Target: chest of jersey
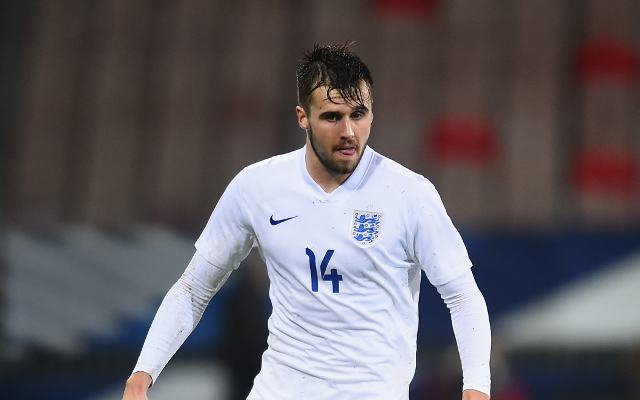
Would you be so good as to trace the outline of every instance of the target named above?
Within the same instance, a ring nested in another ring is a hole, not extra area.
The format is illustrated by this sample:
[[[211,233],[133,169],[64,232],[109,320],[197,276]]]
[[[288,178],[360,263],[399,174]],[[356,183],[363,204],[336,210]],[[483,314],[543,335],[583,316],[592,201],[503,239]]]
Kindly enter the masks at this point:
[[[302,193],[292,193],[285,197],[264,198],[253,221],[258,247],[270,270],[273,282],[283,281],[292,286],[298,286],[318,295],[333,294],[348,295],[400,282],[405,288],[408,284],[408,271],[413,265],[407,253],[407,231],[397,202],[392,199],[376,199],[366,195],[355,195],[338,202],[316,201]]]

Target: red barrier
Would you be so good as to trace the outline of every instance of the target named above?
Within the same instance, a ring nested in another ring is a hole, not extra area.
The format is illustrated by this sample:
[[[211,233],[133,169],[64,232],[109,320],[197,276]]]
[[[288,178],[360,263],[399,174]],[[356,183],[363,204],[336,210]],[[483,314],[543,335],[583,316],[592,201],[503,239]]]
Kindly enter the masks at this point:
[[[435,17],[439,8],[440,2],[439,0],[374,0],[374,9],[376,13],[384,18],[415,19],[430,19]]]
[[[498,152],[498,142],[495,130],[490,122],[482,116],[467,116],[455,117],[449,116],[438,119],[435,123],[427,144],[429,150],[438,162],[446,164],[458,164],[465,163],[483,166],[494,160]]]
[[[637,54],[633,45],[613,38],[602,37],[600,38],[593,38],[586,41],[579,47],[575,60],[575,75],[579,82],[587,86],[595,83],[610,82],[620,83],[626,86],[630,86],[636,82],[639,71],[639,64]]]
[[[635,193],[638,183],[638,163],[631,153],[623,150],[614,150],[600,149],[596,148],[583,150],[578,153],[573,162],[572,169],[572,176],[573,184],[579,192],[587,194],[591,193],[598,194],[606,193],[623,196],[631,196]]]

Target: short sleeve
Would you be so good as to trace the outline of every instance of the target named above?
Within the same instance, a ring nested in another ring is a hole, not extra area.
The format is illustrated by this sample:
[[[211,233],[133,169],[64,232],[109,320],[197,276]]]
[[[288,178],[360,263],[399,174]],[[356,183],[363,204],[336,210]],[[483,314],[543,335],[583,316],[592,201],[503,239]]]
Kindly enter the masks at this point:
[[[209,219],[205,228],[196,242],[195,247],[202,256],[213,265],[225,269],[236,269],[244,258],[248,255],[253,245],[254,237],[249,217],[247,213],[246,200],[243,195],[241,175],[237,175],[230,183],[221,197]]]
[[[430,182],[427,181],[420,185],[419,193],[415,196],[416,202],[412,207],[414,216],[412,220],[416,223],[413,229],[413,258],[419,265],[433,285],[441,285],[453,280],[472,265],[462,238],[447,214],[441,199],[435,188]]]

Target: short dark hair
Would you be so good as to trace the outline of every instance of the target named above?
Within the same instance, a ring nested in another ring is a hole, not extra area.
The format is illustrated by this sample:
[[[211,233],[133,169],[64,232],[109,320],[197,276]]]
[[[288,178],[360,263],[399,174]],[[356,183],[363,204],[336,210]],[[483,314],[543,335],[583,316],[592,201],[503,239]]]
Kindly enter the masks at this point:
[[[337,45],[323,46],[315,43],[313,50],[305,54],[296,73],[299,105],[308,113],[312,93],[321,86],[327,86],[327,96],[331,102],[332,100],[328,93],[335,88],[347,103],[365,107],[365,100],[362,85],[363,81],[367,86],[368,95],[372,96],[373,79],[368,68],[361,59],[350,50],[354,42],[352,42],[344,45]]]

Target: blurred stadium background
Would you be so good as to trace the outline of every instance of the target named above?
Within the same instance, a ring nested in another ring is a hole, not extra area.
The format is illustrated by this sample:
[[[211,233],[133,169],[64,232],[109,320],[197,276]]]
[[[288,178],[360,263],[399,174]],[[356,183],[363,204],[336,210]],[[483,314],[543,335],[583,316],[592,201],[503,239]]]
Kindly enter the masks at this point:
[[[315,43],[357,41],[355,50],[371,68],[375,82],[375,120],[370,145],[382,153],[427,176],[437,185],[451,216],[466,241],[479,285],[486,297],[494,329],[493,400],[640,399],[640,93],[638,85],[640,45],[640,4],[635,0],[234,0],[4,0],[1,4],[0,107],[0,399],[118,400],[160,299],[185,268],[194,250],[193,244],[228,181],[246,164],[302,146],[305,136],[295,123],[295,70],[303,52]],[[265,320],[270,312],[261,260],[252,255],[211,303],[200,324],[151,391],[152,399],[242,399],[259,365],[266,338]],[[447,311],[432,287],[424,285],[420,308],[419,363],[412,389],[412,400],[460,399],[459,370]]]

